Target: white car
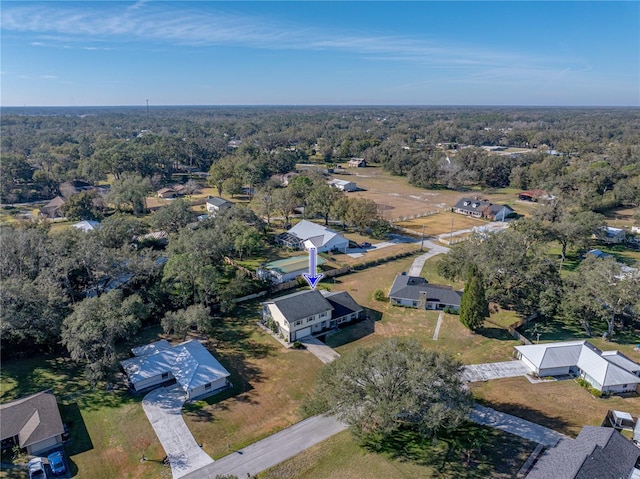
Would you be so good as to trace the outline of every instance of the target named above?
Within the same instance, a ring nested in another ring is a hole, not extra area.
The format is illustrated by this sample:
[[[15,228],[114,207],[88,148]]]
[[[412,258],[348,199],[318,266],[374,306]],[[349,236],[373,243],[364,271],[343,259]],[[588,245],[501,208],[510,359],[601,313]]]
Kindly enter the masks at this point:
[[[29,460],[28,465],[29,479],[47,479],[47,475],[45,469],[44,463],[42,459],[38,457]]]

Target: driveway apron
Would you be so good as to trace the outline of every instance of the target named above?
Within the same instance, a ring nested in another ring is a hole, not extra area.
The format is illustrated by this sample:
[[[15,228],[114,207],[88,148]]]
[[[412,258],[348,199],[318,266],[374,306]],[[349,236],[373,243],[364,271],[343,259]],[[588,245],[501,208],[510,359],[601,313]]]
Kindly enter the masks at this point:
[[[477,382],[510,377],[524,376],[531,371],[522,361],[518,360],[511,361],[479,364],[463,366],[462,378],[468,382]]]
[[[159,388],[148,393],[142,401],[142,406],[168,457],[172,470],[173,479],[179,478],[214,462],[198,445],[183,419],[182,414],[182,406],[186,399],[186,395],[181,388],[175,386],[171,388]]]

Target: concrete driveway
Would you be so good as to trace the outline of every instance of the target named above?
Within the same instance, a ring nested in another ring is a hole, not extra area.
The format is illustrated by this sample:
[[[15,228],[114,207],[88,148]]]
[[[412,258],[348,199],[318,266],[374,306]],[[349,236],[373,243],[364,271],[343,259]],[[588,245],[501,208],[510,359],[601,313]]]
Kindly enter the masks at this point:
[[[145,396],[142,402],[142,406],[168,457],[171,465],[172,473],[174,479],[180,478],[213,462],[211,458],[198,445],[183,419],[182,414],[182,406],[186,399],[186,395],[180,387],[175,386],[168,388],[159,388],[152,391]]]
[[[299,340],[300,343],[304,345],[307,350],[314,355],[324,363],[327,364],[331,362],[340,357],[340,354],[316,338],[312,336],[308,336]]]
[[[515,360],[513,361],[478,364],[464,366],[462,377],[466,382],[477,382],[503,378],[523,376],[531,371],[521,360]]]
[[[547,447],[552,447],[562,438],[567,437],[562,434],[548,428],[514,416],[494,410],[494,409],[478,405],[474,405],[469,418],[474,422],[507,432],[541,444]]]
[[[425,240],[423,243],[423,247],[428,248],[429,251],[426,253],[417,257],[413,262],[408,274],[411,276],[420,276],[423,267],[426,261],[432,257],[440,254],[444,254],[449,253],[450,249],[446,247],[429,240]]]

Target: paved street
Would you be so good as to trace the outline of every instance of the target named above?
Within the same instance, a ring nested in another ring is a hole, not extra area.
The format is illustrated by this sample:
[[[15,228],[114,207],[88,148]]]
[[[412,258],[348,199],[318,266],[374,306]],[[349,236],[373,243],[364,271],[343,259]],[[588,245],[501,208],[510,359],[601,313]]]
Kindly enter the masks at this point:
[[[217,475],[229,474],[234,475],[241,479],[258,473],[290,458],[318,443],[346,429],[346,425],[331,417],[320,415],[311,417],[245,448],[234,452],[210,464],[183,476],[186,479],[213,479]]]
[[[152,391],[145,396],[142,402],[142,406],[170,461],[173,478],[178,479],[193,471],[197,470],[208,464],[214,463],[212,459],[199,447],[183,419],[182,414],[182,406],[186,398],[186,393],[180,388],[175,386],[171,388],[159,388]]]
[[[468,382],[477,382],[503,378],[523,376],[531,371],[520,359],[512,361],[478,364],[464,366],[463,379]]]
[[[476,405],[471,412],[470,419],[474,422],[507,432],[538,443],[548,447],[555,445],[559,439],[566,437],[564,435],[540,425],[525,420],[484,406]]]

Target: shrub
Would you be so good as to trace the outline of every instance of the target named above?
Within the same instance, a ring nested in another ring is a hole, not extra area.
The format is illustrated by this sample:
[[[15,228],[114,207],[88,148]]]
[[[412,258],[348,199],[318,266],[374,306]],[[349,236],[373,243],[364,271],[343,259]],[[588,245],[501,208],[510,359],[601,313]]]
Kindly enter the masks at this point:
[[[381,301],[385,302],[389,300],[388,299],[384,292],[382,290],[378,289],[373,293],[373,298],[377,301]]]

